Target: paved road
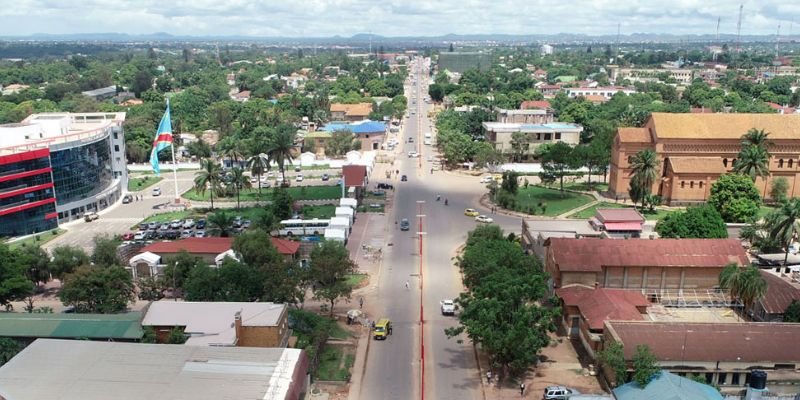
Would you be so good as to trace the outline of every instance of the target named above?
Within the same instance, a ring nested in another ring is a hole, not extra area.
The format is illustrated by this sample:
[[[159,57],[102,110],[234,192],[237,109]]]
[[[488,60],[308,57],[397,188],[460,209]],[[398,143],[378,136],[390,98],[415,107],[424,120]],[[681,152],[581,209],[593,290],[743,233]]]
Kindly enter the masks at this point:
[[[376,291],[381,302],[377,318],[385,316],[394,320],[394,334],[385,342],[374,341],[370,344],[365,373],[360,392],[361,399],[400,399],[419,398],[421,372],[420,355],[420,303],[424,312],[425,376],[425,397],[431,399],[482,399],[479,376],[472,347],[467,339],[462,345],[455,339],[446,339],[444,328],[456,325],[456,318],[441,316],[439,305],[440,299],[456,297],[462,290],[460,275],[451,260],[466,238],[466,233],[477,225],[474,219],[463,215],[464,208],[473,207],[485,189],[476,178],[436,171],[430,174],[431,165],[426,159],[435,153],[433,147],[423,145],[424,133],[430,131],[426,112],[431,108],[422,99],[427,96],[427,85],[419,78],[416,88],[407,88],[410,110],[415,110],[417,114],[405,122],[405,129],[396,168],[409,177],[407,182],[398,182],[392,217],[396,220],[407,218],[411,221],[411,231],[401,232],[398,228],[391,231],[385,259],[377,280]],[[519,233],[521,224],[519,219],[497,215],[495,221],[508,232]],[[419,229],[419,208],[421,206],[423,239],[423,291],[420,297],[420,271],[419,242],[416,233]],[[407,158],[406,153],[412,150],[421,151],[421,159]],[[410,101],[415,97],[411,91],[419,91],[416,105]],[[406,143],[409,136],[414,137],[414,144]],[[436,194],[442,195],[442,201],[436,202]],[[444,206],[444,198],[449,199],[449,206]],[[405,288],[406,280],[412,285],[410,289]]]

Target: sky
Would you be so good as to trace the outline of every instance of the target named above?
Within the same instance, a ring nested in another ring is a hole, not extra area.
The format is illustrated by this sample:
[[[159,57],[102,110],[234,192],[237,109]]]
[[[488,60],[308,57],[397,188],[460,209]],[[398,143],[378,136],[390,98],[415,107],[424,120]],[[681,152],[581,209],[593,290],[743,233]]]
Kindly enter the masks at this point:
[[[351,36],[358,33],[369,33],[385,36],[436,36],[450,33],[463,34],[537,34],[576,33],[592,35],[617,34],[617,23],[623,35],[633,33],[716,34],[717,19],[721,17],[720,32],[735,35],[740,1],[730,0],[165,0],[0,0],[0,35],[107,33],[147,34],[163,31],[175,35],[208,36],[236,35],[253,36],[306,37]],[[774,35],[780,23],[782,35],[800,36],[800,0],[748,0],[744,3],[742,35]]]

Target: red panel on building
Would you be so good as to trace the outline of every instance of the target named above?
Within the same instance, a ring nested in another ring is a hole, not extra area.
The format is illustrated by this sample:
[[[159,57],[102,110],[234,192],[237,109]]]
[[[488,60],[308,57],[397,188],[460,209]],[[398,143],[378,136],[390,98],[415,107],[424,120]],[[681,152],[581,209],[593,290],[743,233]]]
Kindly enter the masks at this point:
[[[53,183],[47,183],[45,184],[37,185],[14,190],[2,193],[0,193],[0,199],[6,198],[18,195],[32,192],[53,187]]]
[[[31,151],[3,156],[0,156],[0,165],[3,165],[45,157],[49,157],[50,152],[48,147],[43,149],[40,149]]]
[[[45,215],[45,218],[46,220],[49,219],[57,218],[58,217],[58,213],[57,212],[53,212]]]
[[[3,182],[11,180],[18,179],[41,174],[53,172],[51,167],[44,168],[35,170],[26,171],[18,173],[11,174],[3,176],[0,176],[0,182]]]
[[[43,205],[51,203],[55,203],[56,199],[54,198],[47,199],[34,202],[12,207],[0,210],[0,216],[16,213],[22,211],[33,208]]]

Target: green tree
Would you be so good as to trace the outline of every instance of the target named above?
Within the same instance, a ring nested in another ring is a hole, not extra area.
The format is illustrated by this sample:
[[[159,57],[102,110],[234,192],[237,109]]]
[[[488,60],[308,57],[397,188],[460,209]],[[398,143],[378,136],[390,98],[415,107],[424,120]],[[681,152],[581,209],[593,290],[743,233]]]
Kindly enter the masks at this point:
[[[761,202],[761,198],[758,190],[752,180],[747,176],[735,174],[724,174],[715,182],[711,185],[708,203],[715,207],[722,217],[727,222],[745,222],[751,220],[755,217],[759,210]]]
[[[184,250],[182,250],[173,256],[166,257],[165,263],[166,265],[163,271],[161,278],[163,285],[171,288],[176,291],[182,290],[186,280],[193,269],[206,263],[201,257],[192,255]]]
[[[232,235],[233,231],[234,216],[224,211],[220,211],[209,215],[207,219],[208,232],[211,236],[228,237]]]
[[[21,342],[15,339],[11,338],[0,338],[0,366],[4,365],[25,348],[25,345]]]
[[[652,353],[647,345],[638,345],[632,360],[633,368],[633,379],[640,388],[645,388],[649,383],[661,370],[658,365],[658,361],[655,355]]]
[[[518,181],[519,173],[512,171],[505,171],[502,175],[503,179],[502,181],[501,188],[508,193],[515,195],[518,191],[519,183]]]
[[[47,253],[38,246],[21,246],[16,252],[16,262],[24,268],[25,274],[32,283],[36,286],[43,284],[50,280],[50,272],[51,268],[50,257]]]
[[[96,266],[101,267],[121,266],[122,264],[119,258],[117,249],[120,243],[120,241],[105,235],[99,235],[94,237],[94,249],[90,258],[92,263]]]
[[[654,151],[650,149],[646,149],[639,152],[634,156],[630,166],[631,170],[631,176],[629,192],[634,203],[641,202],[644,207],[644,201],[651,193],[652,188],[655,183],[659,173],[659,164],[658,157]]]
[[[188,339],[182,328],[177,326],[170,329],[168,334],[166,342],[168,344],[184,344]]]
[[[259,183],[258,184],[259,197],[260,197],[262,185],[261,184],[261,178],[264,173],[269,171],[270,161],[268,156],[264,153],[258,153],[248,158],[247,161],[248,168],[249,168],[252,175],[257,177]]]
[[[728,264],[721,272],[719,278],[719,284],[722,289],[729,290],[733,298],[741,300],[745,313],[749,312],[753,304],[766,294],[767,286],[767,282],[761,274],[758,268],[753,266],[741,267],[735,264]]]
[[[512,151],[512,162],[521,162],[527,152],[530,141],[527,133],[523,132],[513,132],[510,143]]]
[[[294,147],[295,149],[296,131],[293,125],[283,124],[278,126],[274,134],[269,143],[268,152],[269,157],[276,162],[283,178],[283,182],[286,182],[285,173],[285,162],[292,164]]]
[[[327,141],[325,150],[327,155],[334,157],[341,157],[353,149],[354,137],[353,133],[348,130],[338,130],[331,133],[331,138]]]
[[[598,358],[601,362],[601,368],[606,368],[611,370],[614,375],[614,387],[618,387],[626,383],[627,369],[624,357],[623,345],[618,342],[611,342],[606,348],[599,352]]]
[[[352,261],[346,248],[342,243],[334,241],[325,241],[312,250],[310,257],[309,279],[314,283],[314,299],[327,301],[330,305],[330,315],[332,316],[336,302],[341,298],[350,299],[353,288],[348,281],[347,277],[356,271],[356,264]]]
[[[234,166],[231,170],[231,180],[229,183],[234,189],[236,193],[237,203],[237,209],[241,208],[240,207],[240,193],[242,189],[246,188],[248,189],[252,187],[251,183],[249,179],[244,173],[243,169]]]
[[[135,290],[130,273],[121,267],[117,266],[111,266],[104,268],[81,266],[73,273],[66,275],[63,287],[59,295],[60,300],[67,306],[74,306],[76,311],[80,313],[116,313],[124,311],[129,303],[135,300]]]
[[[661,238],[727,238],[728,236],[726,224],[717,210],[709,205],[705,205],[697,207],[692,207],[682,212],[674,212],[669,214],[658,222],[654,228]]]
[[[791,245],[800,224],[800,199],[796,198],[792,198],[782,203],[779,209],[775,210],[774,214],[770,215],[770,236],[777,238],[784,247],[785,251],[784,265],[788,265],[788,257]]]
[[[19,263],[15,262],[16,256],[15,252],[9,249],[7,245],[0,243],[0,274],[0,305],[7,306],[13,301],[21,300],[32,294],[34,287],[33,283],[25,276],[25,266]]]
[[[194,179],[194,190],[203,195],[207,189],[209,190],[212,210],[214,209],[214,193],[221,190],[222,175],[220,166],[212,159],[209,158],[201,160],[201,169],[196,173]]]
[[[149,344],[153,344],[157,343],[157,336],[154,328],[150,326],[146,326],[142,327],[143,332],[143,336],[140,342],[143,343]]]
[[[789,188],[789,184],[788,180],[784,177],[775,177],[772,181],[770,192],[770,196],[773,201],[779,203],[784,202],[787,198],[787,193]]]
[[[760,147],[754,146],[747,146],[742,149],[737,156],[735,163],[734,161],[733,171],[739,174],[745,175],[754,181],[759,177],[765,178],[769,176],[769,164],[768,160],[769,156],[766,150]]]
[[[554,174],[559,179],[560,187],[560,191],[563,192],[564,177],[568,174],[569,169],[577,167],[577,161],[573,153],[574,149],[569,145],[563,142],[558,142],[551,145],[540,153],[544,169]]]
[[[783,318],[783,322],[787,322],[796,323],[800,322],[800,304],[797,300],[793,300],[784,312]]]
[[[282,187],[274,187],[270,208],[275,217],[278,221],[287,219],[291,217],[293,212],[293,207],[294,201],[291,195],[287,189]]]
[[[52,255],[51,270],[53,277],[63,281],[64,275],[74,272],[74,270],[83,265],[88,265],[90,260],[88,255],[81,248],[67,245],[57,247],[52,250]]]

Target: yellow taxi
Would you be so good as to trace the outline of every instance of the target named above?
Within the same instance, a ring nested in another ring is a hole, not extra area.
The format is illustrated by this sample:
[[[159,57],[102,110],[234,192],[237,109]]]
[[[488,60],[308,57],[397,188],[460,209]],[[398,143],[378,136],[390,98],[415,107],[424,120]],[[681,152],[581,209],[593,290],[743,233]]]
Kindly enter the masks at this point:
[[[474,209],[470,208],[468,208],[464,210],[464,215],[472,217],[476,217],[476,216],[480,215],[480,213]]]
[[[392,325],[390,320],[386,318],[381,318],[375,325],[373,331],[373,336],[375,340],[387,340],[388,336],[392,334]]]

